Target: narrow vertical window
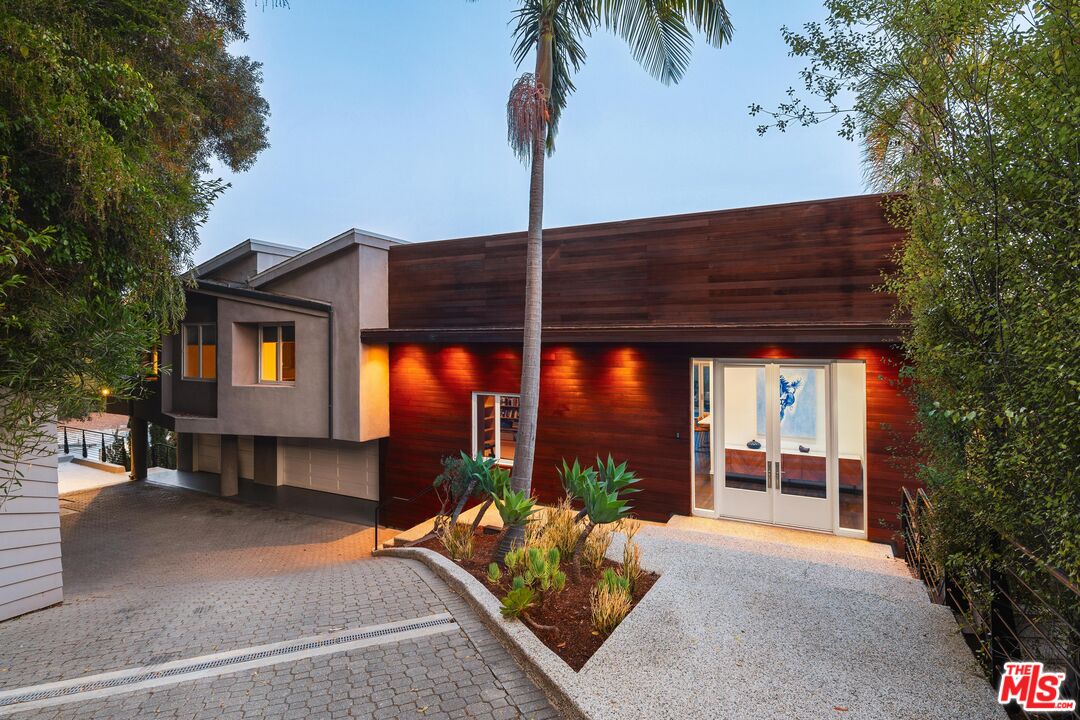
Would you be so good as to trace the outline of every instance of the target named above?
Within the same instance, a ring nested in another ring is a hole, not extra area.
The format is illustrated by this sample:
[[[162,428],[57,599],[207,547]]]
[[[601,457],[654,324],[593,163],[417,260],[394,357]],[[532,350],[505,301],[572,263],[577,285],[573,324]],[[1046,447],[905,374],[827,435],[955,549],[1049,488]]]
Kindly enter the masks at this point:
[[[473,426],[474,445],[473,453],[484,457],[493,458],[501,464],[512,465],[515,455],[518,431],[520,396],[515,394],[489,393],[474,393]]]
[[[260,327],[259,381],[266,383],[290,383],[296,380],[295,327],[291,325],[267,325]]]
[[[182,377],[186,379],[211,380],[216,379],[216,326],[212,324],[185,324],[182,328],[183,356],[182,367]]]
[[[201,359],[201,377],[204,379],[216,379],[216,325],[200,325],[202,335],[200,355]]]
[[[260,347],[260,382],[274,382],[278,380],[278,326],[262,326],[261,331],[262,336]]]
[[[281,349],[280,353],[281,363],[281,380],[285,382],[291,382],[295,381],[296,366],[295,365],[295,327],[290,325],[281,327]]]

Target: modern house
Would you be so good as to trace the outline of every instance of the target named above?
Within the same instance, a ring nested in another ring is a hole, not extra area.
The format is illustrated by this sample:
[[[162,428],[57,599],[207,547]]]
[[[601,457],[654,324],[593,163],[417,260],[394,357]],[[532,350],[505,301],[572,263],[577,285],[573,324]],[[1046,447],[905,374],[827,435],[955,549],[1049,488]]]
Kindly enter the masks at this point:
[[[543,502],[560,493],[555,468],[562,458],[590,460],[597,454],[623,459],[644,479],[633,502],[638,516],[659,521],[678,513],[731,518],[888,541],[896,527],[901,483],[909,481],[892,456],[910,435],[911,410],[898,385],[899,357],[893,298],[877,290],[904,235],[886,221],[881,196],[870,195],[545,230],[544,242],[543,351],[534,488]],[[166,340],[161,355],[174,373],[161,381],[159,420],[183,433],[181,458],[193,468],[232,476],[382,501],[384,523],[405,527],[437,509],[431,494],[415,499],[439,472],[442,455],[477,451],[512,465],[515,450],[524,298],[524,233],[410,244],[354,230],[306,252],[248,241],[199,267],[182,336]]]
[[[171,371],[156,380],[157,390],[133,406],[136,421],[152,421],[178,433],[178,469],[219,475],[221,495],[234,495],[244,480],[259,486],[297,488],[374,501],[379,495],[379,439],[388,436],[387,348],[361,346],[360,328],[386,325],[388,250],[397,240],[351,229],[307,251],[248,240],[195,268],[196,285],[187,292],[187,312],[179,334],[163,338],[158,361]],[[145,476],[145,455],[136,450],[135,476]]]

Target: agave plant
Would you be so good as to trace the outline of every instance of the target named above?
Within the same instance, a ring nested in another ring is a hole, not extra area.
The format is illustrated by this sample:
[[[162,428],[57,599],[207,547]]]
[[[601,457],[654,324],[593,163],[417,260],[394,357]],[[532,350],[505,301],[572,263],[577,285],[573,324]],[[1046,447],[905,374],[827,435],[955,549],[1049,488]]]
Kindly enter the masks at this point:
[[[478,454],[473,458],[461,450],[460,458],[453,461],[444,460],[445,472],[436,477],[434,485],[438,487],[445,484],[449,489],[452,498],[457,499],[448,522],[453,527],[469,498],[478,494],[483,489],[492,485],[492,473],[496,468],[494,458],[486,458]]]
[[[626,462],[616,466],[610,455],[606,463],[597,458],[597,469],[595,475],[590,478],[582,472],[580,476],[580,497],[584,506],[578,516],[586,519],[585,526],[578,538],[573,551],[575,577],[580,578],[581,548],[592,531],[598,525],[616,522],[628,517],[632,508],[622,496],[638,491],[630,486],[639,481],[635,474],[626,469]]]
[[[557,472],[567,497],[574,499],[581,498],[585,484],[595,481],[597,472],[594,468],[581,465],[576,457],[572,466],[568,465],[565,459],[562,460],[562,468],[557,468]]]
[[[640,492],[639,488],[629,487],[640,481],[634,472],[627,470],[627,460],[617,466],[609,453],[606,463],[597,456],[597,465],[596,474],[600,483],[604,486],[607,491],[626,494]]]
[[[498,465],[491,464],[479,478],[475,494],[481,495],[484,499],[474,519],[471,527],[474,532],[479,525],[488,509],[493,502],[495,497],[501,496],[510,486],[510,474],[506,469]]]
[[[528,518],[536,512],[535,500],[524,491],[513,491],[508,484],[501,488],[502,492],[491,496],[503,522],[504,531],[495,550],[496,559],[505,559],[507,553],[513,550],[515,546],[521,543],[522,533],[514,533],[515,528],[523,528]]]

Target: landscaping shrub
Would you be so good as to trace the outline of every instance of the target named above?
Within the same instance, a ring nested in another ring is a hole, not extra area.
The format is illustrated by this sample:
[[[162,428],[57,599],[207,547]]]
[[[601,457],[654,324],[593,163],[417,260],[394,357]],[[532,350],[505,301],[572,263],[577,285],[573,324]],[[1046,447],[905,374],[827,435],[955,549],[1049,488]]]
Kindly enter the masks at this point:
[[[608,635],[617,627],[630,611],[631,607],[631,596],[625,585],[625,580],[609,570],[613,579],[608,581],[608,572],[593,590],[590,596],[590,608],[593,629],[604,635]]]
[[[473,554],[473,542],[474,534],[471,527],[463,523],[445,524],[436,533],[451,559],[458,561],[471,559]]]
[[[613,540],[613,527],[609,524],[597,527],[588,537],[582,549],[582,561],[589,566],[597,570],[601,568],[607,552]]]
[[[569,497],[565,497],[553,506],[544,510],[543,514],[540,534],[544,545],[558,548],[563,558],[571,558],[574,547],[581,530],[580,524],[576,517],[577,513],[572,506],[572,502]]]
[[[642,573],[640,547],[631,539],[627,539],[623,548],[623,577],[627,580],[631,593],[635,590],[636,584]]]

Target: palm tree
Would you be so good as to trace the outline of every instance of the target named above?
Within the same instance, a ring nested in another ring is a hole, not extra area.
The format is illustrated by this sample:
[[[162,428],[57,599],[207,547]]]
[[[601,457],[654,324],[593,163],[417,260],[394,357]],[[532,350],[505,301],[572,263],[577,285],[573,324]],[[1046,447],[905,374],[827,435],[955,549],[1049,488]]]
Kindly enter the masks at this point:
[[[688,66],[694,40],[691,27],[702,33],[709,44],[717,48],[730,41],[733,27],[722,0],[522,0],[514,15],[514,39],[513,58],[519,67],[535,52],[535,70],[518,78],[511,91],[507,108],[509,145],[522,161],[531,165],[529,215],[526,260],[525,308],[518,433],[511,487],[517,491],[531,491],[539,394],[542,294],[542,229],[545,155],[552,154],[560,116],[574,88],[572,75],[581,68],[586,56],[581,41],[595,29],[604,28],[627,40],[635,59],[654,77],[666,85],[679,82]],[[511,533],[520,538],[521,527]]]

